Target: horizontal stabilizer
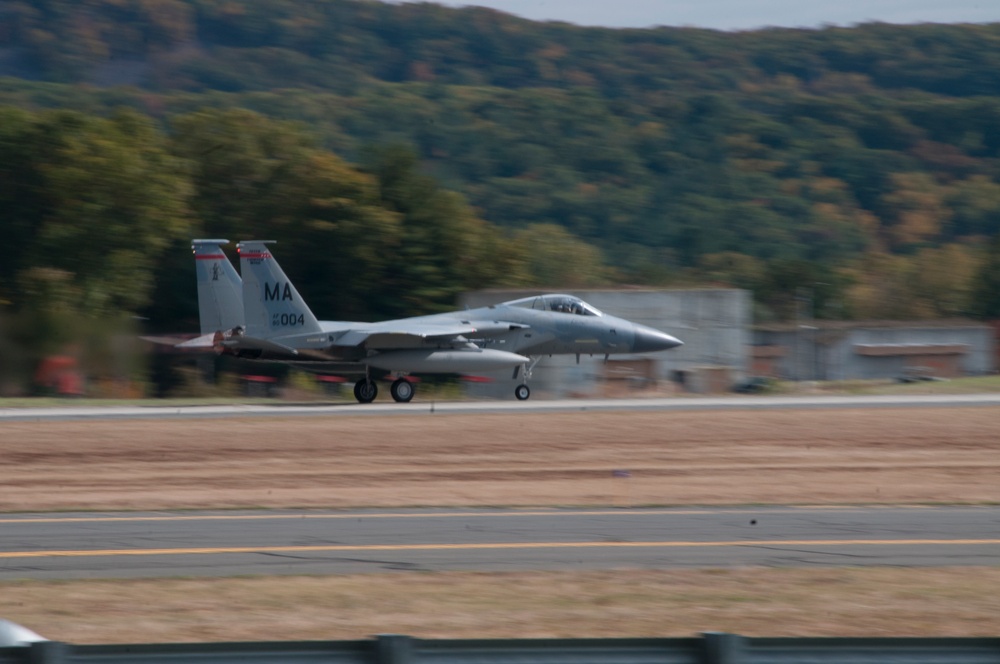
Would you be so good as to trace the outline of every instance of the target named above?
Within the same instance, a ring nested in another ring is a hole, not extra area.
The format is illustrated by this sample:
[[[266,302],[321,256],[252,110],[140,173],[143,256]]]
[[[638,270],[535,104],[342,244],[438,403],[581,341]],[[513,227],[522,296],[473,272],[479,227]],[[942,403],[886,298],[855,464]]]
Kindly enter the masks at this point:
[[[183,343],[189,341],[189,336],[140,336],[140,339],[154,344],[178,347]]]
[[[176,348],[188,349],[207,348],[209,349],[214,348],[216,341],[217,333],[213,332],[213,333],[204,334],[184,342],[174,344]]]
[[[220,341],[221,345],[226,348],[236,350],[257,350],[296,356],[300,352],[294,348],[272,341],[265,339],[242,336],[236,336]]]

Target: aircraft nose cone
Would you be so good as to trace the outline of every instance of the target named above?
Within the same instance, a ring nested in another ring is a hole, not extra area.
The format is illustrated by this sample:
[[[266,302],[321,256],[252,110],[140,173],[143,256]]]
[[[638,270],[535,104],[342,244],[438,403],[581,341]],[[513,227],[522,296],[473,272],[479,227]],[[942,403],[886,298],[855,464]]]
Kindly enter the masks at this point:
[[[643,326],[635,325],[634,340],[631,351],[635,353],[657,352],[670,349],[683,345],[682,341],[670,335],[655,329]]]

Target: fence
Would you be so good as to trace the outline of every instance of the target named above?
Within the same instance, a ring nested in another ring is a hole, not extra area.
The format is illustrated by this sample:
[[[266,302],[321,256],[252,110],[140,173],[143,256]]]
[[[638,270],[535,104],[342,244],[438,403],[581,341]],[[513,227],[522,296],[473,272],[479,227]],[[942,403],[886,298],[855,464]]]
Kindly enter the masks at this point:
[[[103,645],[74,645],[57,642],[39,642],[24,647],[0,648],[0,664],[126,664],[154,662],[158,664],[424,664],[895,664],[1000,664],[1000,638],[756,638],[723,633],[706,633],[702,637],[649,639],[528,639],[494,640],[427,640],[391,634],[362,641],[260,642],[231,643]]]

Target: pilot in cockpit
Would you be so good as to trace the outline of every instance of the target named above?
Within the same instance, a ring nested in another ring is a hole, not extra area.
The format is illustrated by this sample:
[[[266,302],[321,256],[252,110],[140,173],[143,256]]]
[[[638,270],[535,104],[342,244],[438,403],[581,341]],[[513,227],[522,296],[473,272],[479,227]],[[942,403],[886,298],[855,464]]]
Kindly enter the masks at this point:
[[[550,301],[550,310],[558,312],[576,315],[584,315],[587,313],[584,307],[580,301],[567,298],[558,298]]]
[[[564,313],[573,313],[573,304],[571,301],[564,298],[561,298],[552,300],[551,307],[553,311]]]

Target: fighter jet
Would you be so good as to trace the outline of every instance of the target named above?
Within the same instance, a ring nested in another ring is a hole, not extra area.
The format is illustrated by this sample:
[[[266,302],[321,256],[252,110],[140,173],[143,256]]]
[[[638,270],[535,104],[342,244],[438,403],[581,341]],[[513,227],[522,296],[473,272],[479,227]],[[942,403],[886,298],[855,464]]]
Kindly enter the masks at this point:
[[[210,347],[248,359],[288,363],[307,371],[331,374],[363,374],[353,388],[357,401],[370,404],[379,391],[370,370],[384,370],[396,377],[389,391],[396,402],[410,402],[416,389],[407,376],[414,373],[470,373],[512,368],[514,378],[524,377],[513,393],[519,401],[531,397],[527,382],[541,357],[554,354],[603,355],[657,352],[683,345],[681,341],[664,332],[603,313],[574,295],[552,294],[523,298],[481,308],[371,323],[317,320],[268,247],[271,241],[246,241],[238,244],[242,282],[221,249],[227,240],[194,240],[202,336],[178,346],[183,347]]]

